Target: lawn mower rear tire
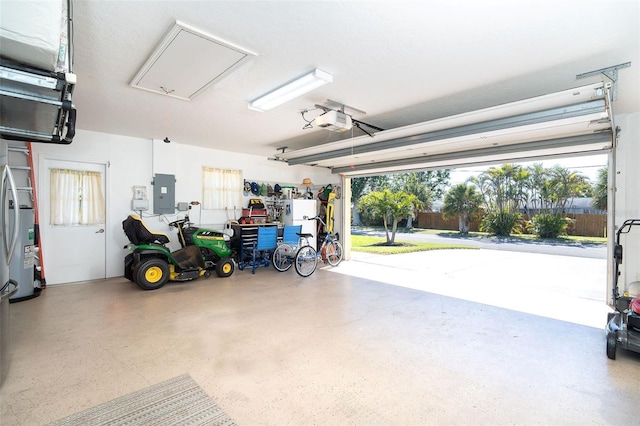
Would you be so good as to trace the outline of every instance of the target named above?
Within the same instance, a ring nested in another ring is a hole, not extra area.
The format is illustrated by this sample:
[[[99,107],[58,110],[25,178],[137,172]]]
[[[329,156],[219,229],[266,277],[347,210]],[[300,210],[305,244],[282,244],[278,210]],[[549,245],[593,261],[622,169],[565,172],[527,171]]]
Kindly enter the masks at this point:
[[[155,290],[160,288],[165,285],[169,278],[170,273],[169,266],[166,261],[158,258],[148,258],[135,265],[133,270],[133,274],[136,284],[141,288],[145,290]]]

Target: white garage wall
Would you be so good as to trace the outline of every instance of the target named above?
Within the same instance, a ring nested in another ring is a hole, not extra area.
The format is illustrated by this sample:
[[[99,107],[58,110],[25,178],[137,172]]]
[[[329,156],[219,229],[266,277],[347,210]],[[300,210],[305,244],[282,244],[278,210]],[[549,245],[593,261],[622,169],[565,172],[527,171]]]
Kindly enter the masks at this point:
[[[617,189],[616,204],[616,223],[621,223],[624,219],[633,218],[640,218],[640,167],[637,166],[640,159],[640,113],[620,115],[616,116],[615,123],[620,128],[619,139],[617,149],[616,185]]]
[[[638,164],[640,157],[640,113],[616,115],[615,124],[621,128],[617,149],[615,174],[616,178],[615,215],[615,223],[618,227],[627,219],[640,219],[640,168]],[[622,239],[624,249],[623,262],[621,270],[622,274],[619,279],[619,285],[622,291],[628,290],[630,283],[636,282],[635,286],[640,286],[640,227],[634,227],[629,234]],[[606,296],[610,298],[610,293]]]
[[[267,160],[266,158],[239,154],[216,150],[204,150],[198,147],[183,145],[178,148],[179,153],[175,171],[170,173],[176,175],[176,201],[188,202],[202,199],[202,167],[207,166],[227,169],[242,170],[244,179],[261,183],[299,186],[305,177],[311,178],[315,190],[329,183],[335,185],[339,184],[339,177],[331,174],[327,169],[307,167],[289,166],[285,163]],[[192,221],[219,229],[223,227],[226,221],[241,216],[241,207],[247,207],[248,199],[257,197],[251,195],[244,198],[244,204],[237,206],[236,212],[232,211],[234,206],[229,206],[229,211],[207,210],[201,210],[198,206],[192,209],[191,217]],[[160,145],[154,142],[154,150],[164,149]]]
[[[176,175],[176,202],[201,200],[201,168],[207,166],[243,170],[244,178],[269,183],[301,183],[304,177],[310,177],[315,184],[322,185],[329,183],[338,184],[339,178],[324,169],[301,166],[289,166],[283,163],[268,160],[263,157],[239,154],[173,143],[166,144],[162,141],[78,130],[72,145],[59,145],[36,143],[32,145],[37,188],[45,184],[40,179],[48,179],[48,174],[39,177],[39,163],[46,158],[64,159],[74,161],[88,161],[108,164],[107,179],[106,272],[107,277],[123,276],[123,258],[126,252],[122,247],[129,242],[122,229],[121,223],[131,212],[132,186],[143,185],[147,187],[148,198],[152,198],[153,189],[151,182],[154,173],[172,174]],[[227,219],[227,211],[202,211],[201,223],[222,227]],[[145,222],[151,229],[168,233],[175,240],[165,223],[156,218],[146,218]],[[43,247],[45,263],[47,250],[55,250],[56,242],[48,239],[43,234],[43,240],[47,241],[47,247]],[[192,219],[199,219],[198,209],[192,212]],[[166,215],[166,220],[173,220],[176,216]],[[177,241],[172,241],[172,248],[177,248]],[[40,204],[50,201],[38,199]]]

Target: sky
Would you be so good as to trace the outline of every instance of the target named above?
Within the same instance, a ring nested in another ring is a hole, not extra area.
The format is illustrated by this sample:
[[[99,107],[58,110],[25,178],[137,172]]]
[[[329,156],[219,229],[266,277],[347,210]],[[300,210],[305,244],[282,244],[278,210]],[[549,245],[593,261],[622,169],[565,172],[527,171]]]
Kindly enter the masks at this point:
[[[591,183],[595,183],[597,179],[598,170],[608,165],[608,154],[600,154],[598,155],[582,156],[551,160],[516,163],[526,167],[538,163],[542,163],[545,168],[549,168],[557,165],[579,172],[589,179]],[[454,185],[459,183],[463,183],[467,178],[478,175],[493,166],[489,165],[483,165],[485,166],[465,167],[457,169],[451,169],[451,176],[450,185]],[[498,164],[494,166],[499,166],[502,164]]]

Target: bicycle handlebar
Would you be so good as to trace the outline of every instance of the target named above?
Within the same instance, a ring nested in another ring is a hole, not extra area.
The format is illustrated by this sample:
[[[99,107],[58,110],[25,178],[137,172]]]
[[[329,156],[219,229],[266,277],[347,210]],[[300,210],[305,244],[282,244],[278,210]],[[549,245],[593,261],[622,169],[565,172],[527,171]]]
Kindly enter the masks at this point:
[[[311,217],[305,216],[303,216],[303,219],[306,220],[318,220],[324,225],[322,226],[326,226],[326,224],[322,219],[320,216]]]

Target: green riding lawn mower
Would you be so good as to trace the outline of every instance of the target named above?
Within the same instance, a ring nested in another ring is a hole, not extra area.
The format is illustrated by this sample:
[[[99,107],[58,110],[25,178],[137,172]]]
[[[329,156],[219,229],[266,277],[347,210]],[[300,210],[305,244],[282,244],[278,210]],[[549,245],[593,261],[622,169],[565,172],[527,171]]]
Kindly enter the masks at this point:
[[[214,269],[218,277],[227,277],[233,274],[235,267],[234,259],[235,255],[230,246],[230,237],[222,232],[195,227],[189,222],[189,217],[172,222],[168,225],[177,229],[181,248],[173,252],[165,245],[169,243],[167,234],[151,232],[144,224],[139,215],[131,214],[123,222],[123,229],[131,243],[126,246],[131,252],[125,257],[124,266],[124,274],[126,278],[134,282],[144,290],[152,290],[160,288],[168,281],[189,281],[203,276],[208,278]]]

